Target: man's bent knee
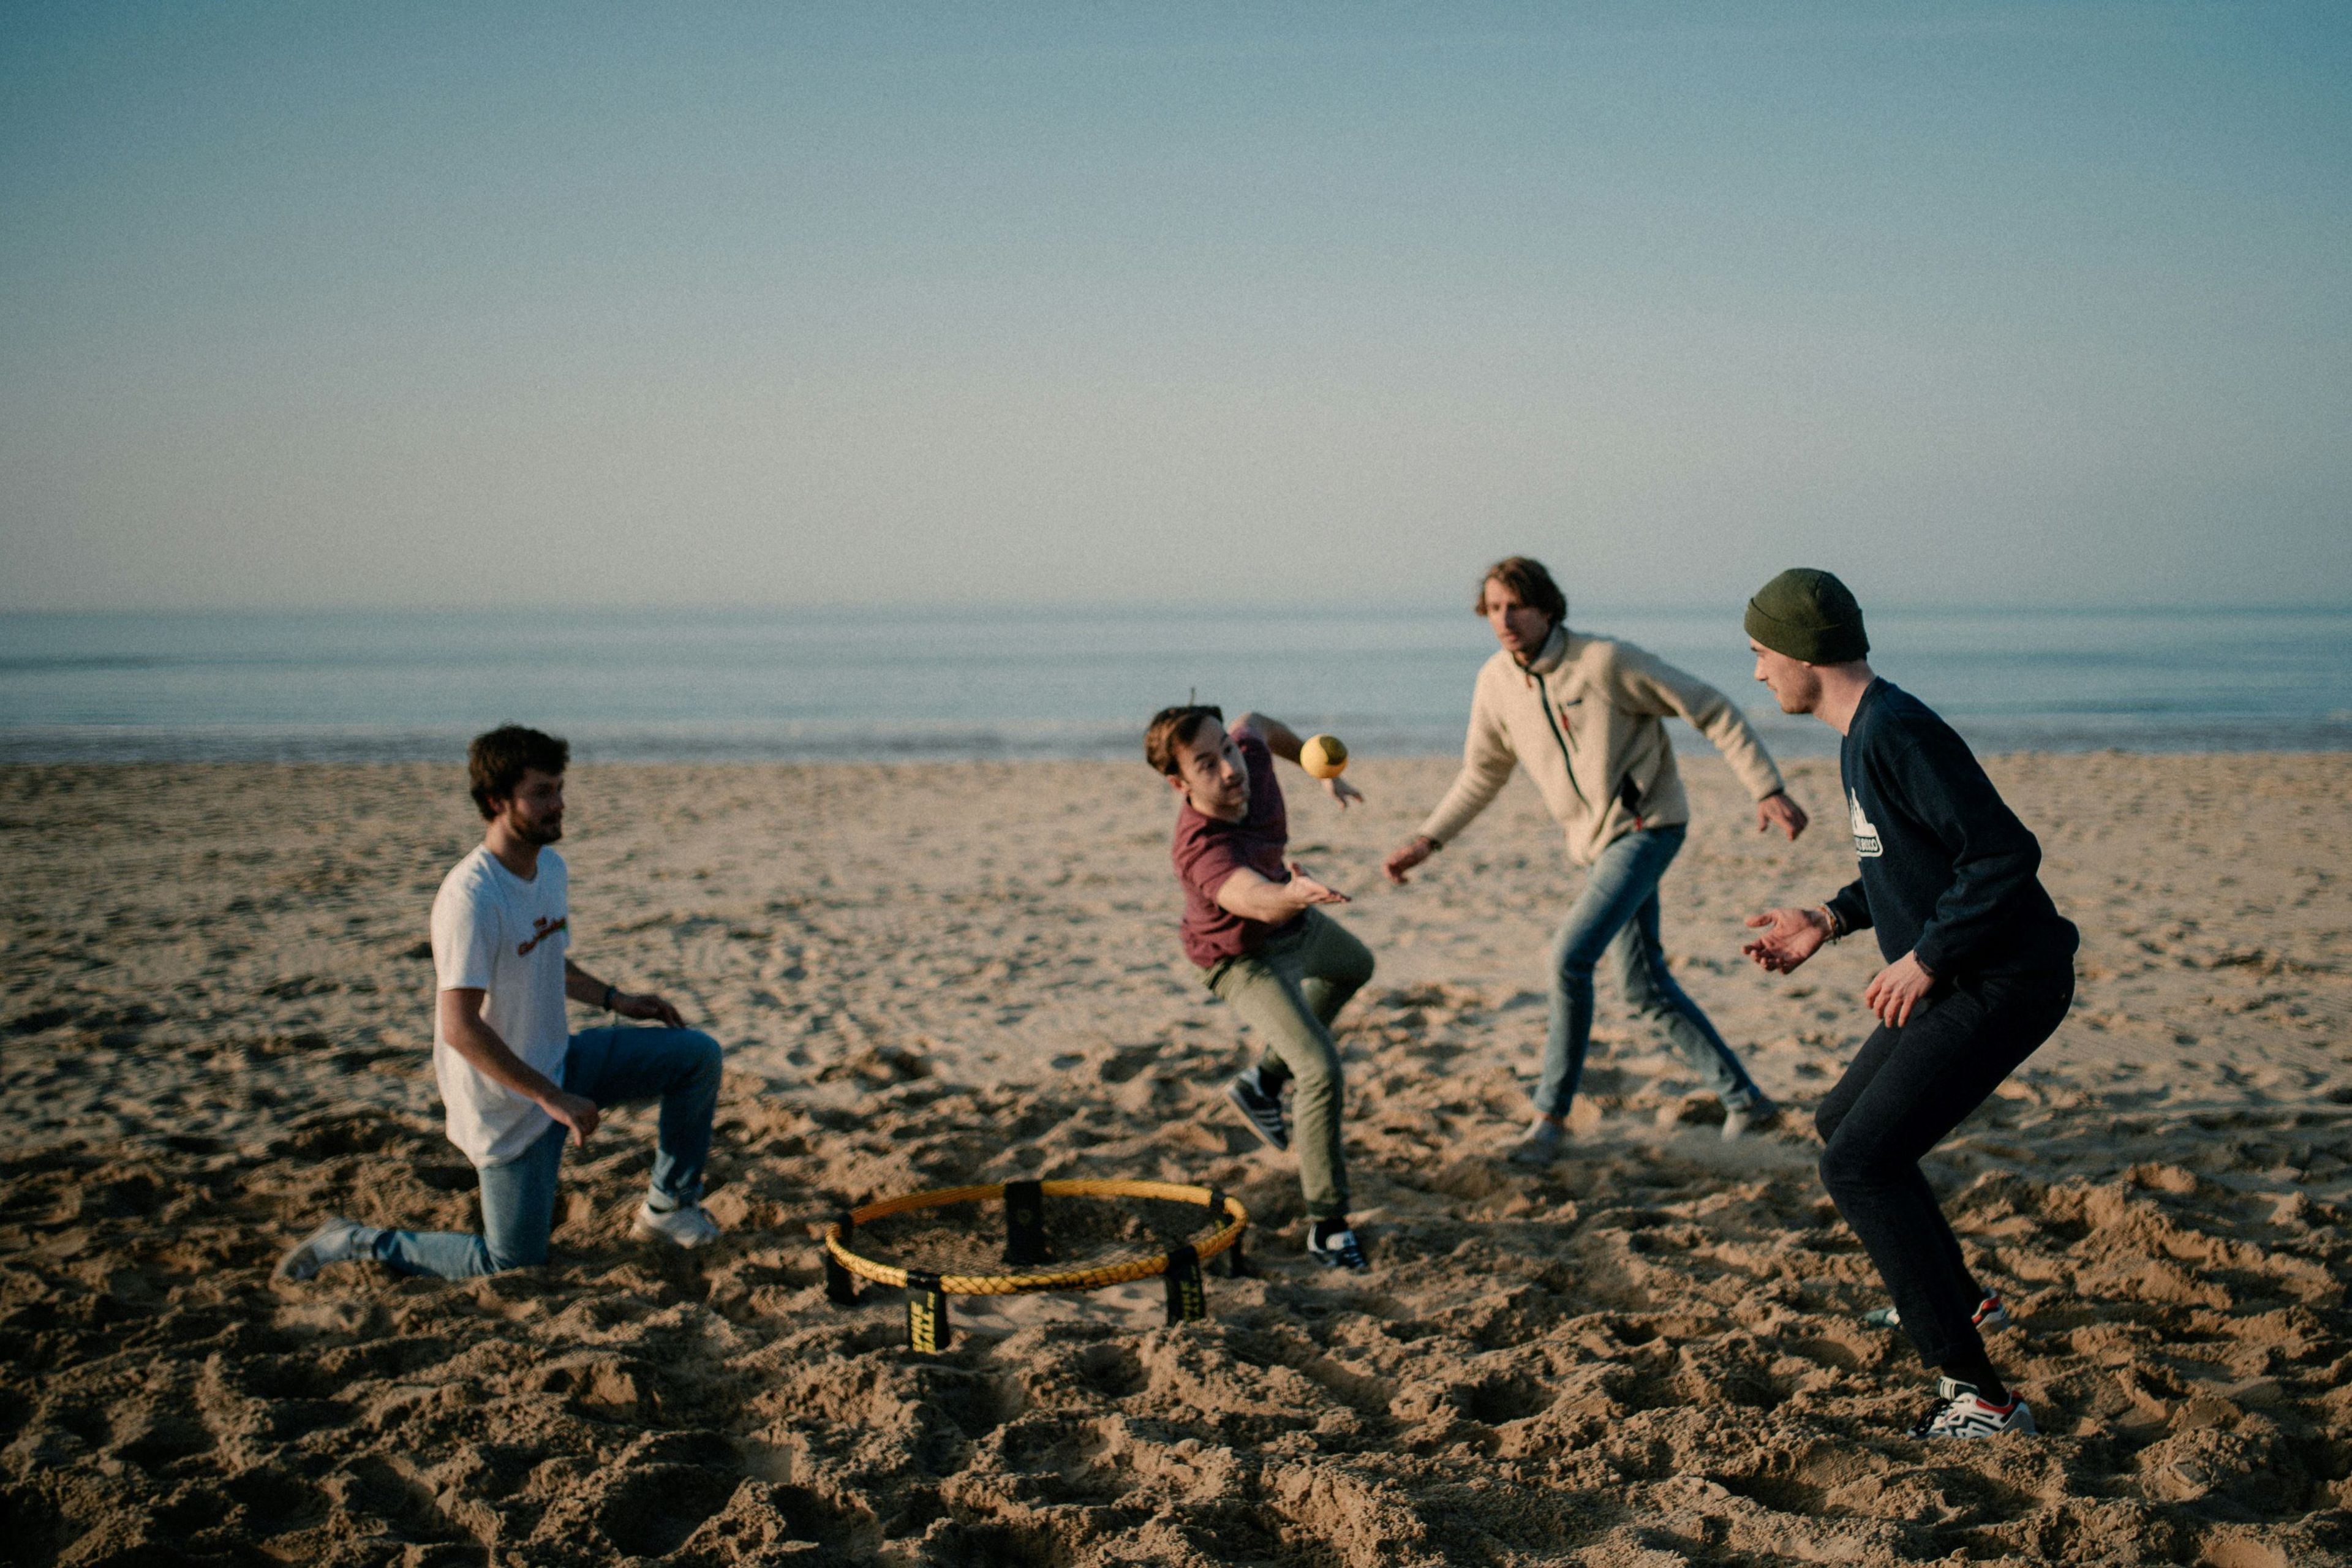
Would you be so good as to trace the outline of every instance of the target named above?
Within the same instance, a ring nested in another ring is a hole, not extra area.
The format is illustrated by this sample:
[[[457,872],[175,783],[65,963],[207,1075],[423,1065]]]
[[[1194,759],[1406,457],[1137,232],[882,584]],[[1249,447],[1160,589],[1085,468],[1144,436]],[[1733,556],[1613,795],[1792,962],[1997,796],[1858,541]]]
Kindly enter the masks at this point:
[[[1847,1183],[1845,1168],[1825,1153],[1817,1163],[1817,1172],[1822,1186],[1835,1203],[1845,1193],[1853,1190]]]
[[[1312,1095],[1333,1089],[1340,1080],[1340,1067],[1335,1051],[1326,1048],[1310,1052],[1288,1052],[1282,1058],[1290,1070],[1296,1091],[1302,1095]]]
[[[1560,981],[1569,985],[1591,988],[1600,955],[1585,953],[1563,948],[1556,948],[1552,954],[1552,970]]]
[[[1843,1144],[1833,1139],[1827,1143],[1818,1163],[1818,1172],[1824,1187],[1832,1194],[1860,1192],[1884,1188],[1901,1177],[1902,1171],[1871,1152],[1850,1143]]]
[[[478,1254],[484,1274],[497,1274],[522,1268],[541,1267],[548,1261],[550,1250],[549,1240],[541,1237],[535,1246],[524,1245],[507,1249],[494,1249],[485,1242]]]
[[[698,1030],[673,1030],[658,1047],[663,1054],[663,1072],[669,1081],[668,1092],[709,1089],[720,1081],[723,1074],[724,1050],[714,1037]]]
[[[1688,1008],[1675,1005],[1675,1001],[1655,989],[1628,987],[1625,998],[1628,1009],[1635,1017],[1659,1024],[1687,1014]]]

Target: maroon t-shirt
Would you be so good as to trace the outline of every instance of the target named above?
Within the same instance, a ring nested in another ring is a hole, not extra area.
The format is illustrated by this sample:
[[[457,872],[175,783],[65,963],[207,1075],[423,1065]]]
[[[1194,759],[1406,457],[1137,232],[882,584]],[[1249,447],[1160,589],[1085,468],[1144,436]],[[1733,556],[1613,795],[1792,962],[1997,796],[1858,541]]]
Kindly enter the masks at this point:
[[[1286,811],[1267,745],[1254,731],[1240,730],[1233,737],[1250,774],[1247,810],[1240,822],[1229,823],[1202,815],[1186,800],[1180,806],[1171,855],[1186,896],[1181,937],[1188,957],[1202,969],[1257,950],[1272,938],[1296,930],[1304,920],[1303,912],[1277,924],[1237,917],[1216,903],[1215,892],[1236,870],[1246,868],[1276,883],[1291,879],[1283,859],[1287,837]]]

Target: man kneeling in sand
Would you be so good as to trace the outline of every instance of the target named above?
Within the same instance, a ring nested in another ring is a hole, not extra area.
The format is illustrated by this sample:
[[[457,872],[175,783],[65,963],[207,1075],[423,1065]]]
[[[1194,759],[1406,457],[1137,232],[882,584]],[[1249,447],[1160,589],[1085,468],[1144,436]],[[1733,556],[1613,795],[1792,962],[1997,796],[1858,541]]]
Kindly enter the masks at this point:
[[[1349,1197],[1340,1130],[1343,1099],[1340,1062],[1328,1025],[1373,973],[1373,958],[1363,944],[1318,907],[1348,900],[1286,859],[1287,814],[1272,763],[1276,754],[1297,763],[1302,742],[1288,728],[1261,715],[1243,714],[1228,731],[1217,707],[1191,705],[1160,710],[1146,731],[1146,758],[1181,798],[1171,851],[1184,893],[1182,946],[1213,993],[1232,1005],[1265,1046],[1261,1063],[1233,1080],[1226,1092],[1261,1142],[1280,1152],[1296,1144],[1308,1226],[1305,1249],[1320,1264],[1363,1272],[1370,1264],[1348,1220]],[[1343,807],[1361,794],[1335,776],[1325,787]],[[1280,1097],[1295,1083],[1296,1138],[1286,1122]]]
[[[483,1235],[383,1229],[333,1216],[289,1251],[278,1266],[280,1278],[306,1280],[330,1263],[373,1258],[401,1272],[459,1279],[546,1261],[560,1169],[566,1140],[584,1146],[605,1106],[659,1099],[658,1152],[635,1231],[690,1248],[715,1239],[720,1228],[699,1204],[722,1068],[720,1047],[708,1035],[685,1028],[677,1009],[658,994],[621,993],[569,960],[566,863],[549,847],[562,837],[566,742],[512,724],[477,737],[467,753],[473,796],[488,824],[483,841],[447,874],[432,906],[430,931],[437,981],[435,1060],[450,1138],[478,1166]],[[569,1034],[565,998],[635,1019],[659,1019],[662,1028],[602,1027]]]

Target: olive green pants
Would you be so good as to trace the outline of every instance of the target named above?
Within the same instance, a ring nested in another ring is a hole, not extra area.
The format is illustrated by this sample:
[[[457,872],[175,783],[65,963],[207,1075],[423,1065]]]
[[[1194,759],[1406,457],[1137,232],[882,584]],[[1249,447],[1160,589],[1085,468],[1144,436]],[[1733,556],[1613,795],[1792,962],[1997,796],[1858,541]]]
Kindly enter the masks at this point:
[[[1295,1080],[1291,1142],[1298,1160],[1302,1194],[1310,1218],[1343,1218],[1349,1209],[1349,1195],[1341,1141],[1343,1087],[1339,1059],[1328,1025],[1373,973],[1374,958],[1360,942],[1318,909],[1309,909],[1300,930],[1270,942],[1257,952],[1203,971],[1210,990],[1231,1005],[1265,1047],[1259,1071],[1265,1086],[1278,1096],[1284,1080]]]

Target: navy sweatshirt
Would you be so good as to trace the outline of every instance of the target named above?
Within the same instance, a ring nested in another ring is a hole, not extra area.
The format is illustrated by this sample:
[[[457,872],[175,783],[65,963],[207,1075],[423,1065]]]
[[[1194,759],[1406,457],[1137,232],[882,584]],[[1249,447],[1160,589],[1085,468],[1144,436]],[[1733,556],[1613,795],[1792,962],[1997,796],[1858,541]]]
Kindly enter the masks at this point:
[[[1924,703],[1881,678],[1866,689],[1841,747],[1842,773],[1861,876],[1832,900],[1832,908],[1847,931],[1875,926],[1882,952],[1890,963],[1910,952],[1937,978],[2051,968],[2069,963],[2080,940],[2075,927],[2061,916],[2037,878],[2040,845],[2005,804],[1961,738]]]

